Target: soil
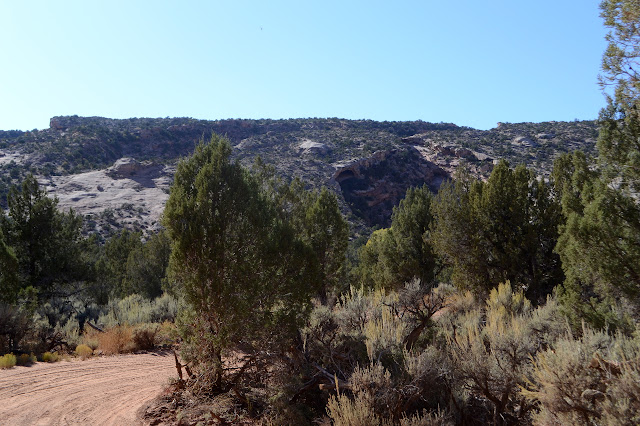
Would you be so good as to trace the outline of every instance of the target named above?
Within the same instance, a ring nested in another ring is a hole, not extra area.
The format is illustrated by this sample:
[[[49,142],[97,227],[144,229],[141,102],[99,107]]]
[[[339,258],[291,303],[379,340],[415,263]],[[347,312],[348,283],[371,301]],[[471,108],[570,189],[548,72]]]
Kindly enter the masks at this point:
[[[143,424],[138,415],[141,407],[158,396],[176,375],[175,362],[171,352],[155,352],[148,353],[95,358],[84,361],[77,360],[56,362],[52,364],[38,363],[28,367],[17,367],[7,370],[0,370],[0,423],[10,425],[58,425],[81,424],[106,425],[130,425]]]

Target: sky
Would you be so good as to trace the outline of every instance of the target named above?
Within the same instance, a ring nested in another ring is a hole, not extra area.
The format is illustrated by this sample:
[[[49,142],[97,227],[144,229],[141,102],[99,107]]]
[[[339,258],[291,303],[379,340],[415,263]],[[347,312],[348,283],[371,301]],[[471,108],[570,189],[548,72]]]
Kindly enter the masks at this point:
[[[494,128],[498,122],[570,121],[596,118],[606,102],[597,83],[606,31],[599,16],[598,0],[554,0],[522,1],[507,0],[323,1],[236,0],[166,1],[161,0],[60,1],[0,0],[0,130],[47,128],[52,115],[102,116],[113,118],[148,117],[191,117],[199,119],[331,117],[395,121],[416,120],[453,123],[480,129]]]

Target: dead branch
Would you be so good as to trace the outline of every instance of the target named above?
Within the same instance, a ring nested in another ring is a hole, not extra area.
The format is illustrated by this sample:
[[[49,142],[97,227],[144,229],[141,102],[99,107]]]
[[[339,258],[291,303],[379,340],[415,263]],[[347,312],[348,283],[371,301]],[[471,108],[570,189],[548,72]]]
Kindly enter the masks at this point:
[[[326,385],[328,384],[320,384],[319,387],[322,390],[336,389],[336,382],[339,389],[351,389],[349,385],[344,380],[340,379],[334,374],[332,374],[317,364],[314,363],[313,366],[327,379],[333,384]]]
[[[174,349],[174,351],[173,352],[175,360],[176,368],[178,373],[179,381],[183,383],[182,365],[179,361],[177,354]]]
[[[90,321],[86,321],[86,325],[87,324],[92,328],[97,331],[103,333],[105,333],[105,331],[97,326],[92,324]]]

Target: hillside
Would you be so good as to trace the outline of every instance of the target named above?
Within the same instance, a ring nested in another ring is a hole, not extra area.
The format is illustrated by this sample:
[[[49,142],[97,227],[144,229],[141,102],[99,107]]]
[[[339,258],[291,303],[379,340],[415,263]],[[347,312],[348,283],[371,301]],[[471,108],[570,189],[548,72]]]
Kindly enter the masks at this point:
[[[524,163],[543,176],[549,175],[554,157],[561,153],[579,149],[594,154],[597,129],[596,121],[525,123],[498,123],[497,127],[486,131],[446,123],[410,122],[382,122],[344,119],[232,120],[209,121],[184,118],[136,118],[120,120],[97,117],[52,117],[49,129],[27,131],[0,131],[0,193],[3,205],[10,185],[20,182],[27,172],[34,173],[48,190],[59,197],[61,208],[72,207],[87,218],[88,231],[99,231],[104,234],[124,224],[130,228],[151,229],[156,227],[178,159],[190,154],[198,141],[214,132],[228,136],[234,148],[234,157],[247,166],[259,156],[286,178],[298,176],[313,186],[325,185],[336,191],[343,202],[343,211],[358,228],[388,225],[392,207],[397,204],[408,187],[425,183],[434,191],[463,163],[480,179],[490,173],[495,160],[505,158],[512,164]]]

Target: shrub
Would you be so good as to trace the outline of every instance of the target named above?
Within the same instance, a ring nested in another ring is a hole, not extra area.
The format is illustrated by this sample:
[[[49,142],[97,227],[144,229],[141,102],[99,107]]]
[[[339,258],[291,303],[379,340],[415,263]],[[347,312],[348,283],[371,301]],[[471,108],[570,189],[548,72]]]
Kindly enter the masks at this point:
[[[445,424],[450,421],[446,410],[437,414],[438,407],[448,407],[451,402],[460,400],[462,392],[445,352],[429,343],[421,351],[415,347],[410,351],[405,348],[406,338],[415,327],[416,319],[404,308],[420,305],[415,303],[407,305],[406,296],[393,293],[387,296],[382,289],[367,293],[352,288],[350,292],[341,296],[335,307],[320,305],[315,306],[308,326],[303,333],[306,342],[307,356],[320,362],[338,380],[339,394],[330,398],[326,410],[334,424],[350,425],[373,424]],[[429,292],[422,297],[428,298],[432,296]]]
[[[532,377],[523,393],[529,400],[539,402],[539,410],[534,416],[534,423],[541,424],[559,425],[568,424],[640,424],[640,342],[620,336],[610,336],[603,332],[594,331],[585,327],[579,340],[570,335],[558,340],[551,348],[537,354],[534,361]]]
[[[374,402],[372,396],[366,392],[358,392],[353,400],[343,394],[339,394],[330,398],[327,407],[327,412],[332,421],[335,426],[376,426],[381,424],[381,418],[374,412],[373,408]]]
[[[168,321],[172,321],[176,319],[178,308],[178,301],[173,297],[166,293],[161,296],[153,300],[149,300],[137,294],[133,294],[122,299],[109,302],[106,314],[101,315],[98,320],[99,323],[107,327],[111,327],[123,324],[134,325],[148,323]]]
[[[82,337],[82,344],[83,344],[89,347],[94,351],[99,348],[99,338],[100,332],[91,328],[86,327]]]
[[[46,352],[42,354],[42,361],[44,362],[51,363],[56,362],[60,360],[60,357],[57,352]]]
[[[87,345],[85,344],[81,344],[76,347],[75,353],[78,356],[83,360],[85,360],[90,357],[91,357],[93,353],[93,349]]]
[[[18,307],[0,301],[0,353],[12,351],[18,349],[22,340],[29,331],[31,323],[32,316],[24,306]]]
[[[548,331],[557,327],[552,324],[555,318],[549,310],[533,315],[530,304],[521,291],[513,292],[509,281],[491,290],[484,313],[480,310],[468,312],[457,318],[457,323],[452,325],[447,334],[448,343],[447,348],[455,373],[461,376],[466,386],[472,393],[481,397],[487,409],[484,415],[489,416],[488,410],[491,406],[494,424],[500,418],[510,421],[526,422],[535,403],[522,397],[520,390],[525,383],[525,377],[532,372],[532,358],[539,349],[551,344],[544,339],[554,335]],[[488,417],[483,421],[491,421]]]
[[[168,321],[164,321],[160,326],[156,335],[156,344],[160,346],[169,345],[173,344],[178,340],[179,336],[177,328],[175,323]]]
[[[0,369],[4,369],[11,368],[15,366],[17,362],[17,359],[15,355],[11,354],[5,354],[4,356],[0,357]]]
[[[119,353],[131,352],[134,346],[132,339],[132,331],[130,326],[116,326],[103,333],[98,336],[99,345],[98,348],[106,355],[121,354]]]
[[[150,327],[145,327],[137,328],[133,333],[133,340],[136,350],[150,350],[155,347],[156,337],[159,329],[158,325],[152,328]]]
[[[21,355],[17,357],[17,365],[24,366],[30,365],[36,362],[37,360],[36,356],[32,353],[30,354],[21,354]]]

